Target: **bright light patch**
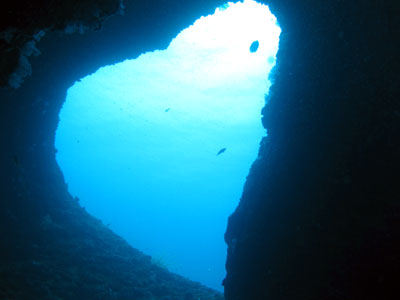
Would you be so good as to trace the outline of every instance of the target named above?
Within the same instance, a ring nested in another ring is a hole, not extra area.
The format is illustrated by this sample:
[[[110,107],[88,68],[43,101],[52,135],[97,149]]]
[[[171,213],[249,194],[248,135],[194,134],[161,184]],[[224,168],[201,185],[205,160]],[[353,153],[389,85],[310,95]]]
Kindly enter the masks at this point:
[[[57,160],[63,172],[71,194],[79,197],[83,206],[134,246],[162,261],[170,270],[220,290],[224,273],[226,250],[223,237],[228,217],[238,203],[249,168],[257,156],[260,139],[266,134],[261,122],[261,110],[265,103],[264,97],[269,88],[268,74],[275,63],[280,31],[275,19],[266,6],[249,0],[217,8],[214,15],[201,18],[177,36],[166,50],[145,53],[136,59],[105,67],[75,83],[68,91],[66,101],[60,113],[60,121],[56,136]],[[257,50],[251,54],[250,47],[254,41],[260,42]]]

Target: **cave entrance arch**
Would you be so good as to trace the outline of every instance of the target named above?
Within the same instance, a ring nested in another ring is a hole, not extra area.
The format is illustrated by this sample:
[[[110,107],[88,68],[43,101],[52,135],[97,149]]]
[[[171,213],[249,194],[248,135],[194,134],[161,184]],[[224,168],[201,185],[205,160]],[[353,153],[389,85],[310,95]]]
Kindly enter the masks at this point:
[[[268,74],[274,65],[279,40],[280,28],[267,6],[248,0],[243,2],[229,3],[216,9],[214,15],[200,18],[191,26],[180,33],[165,50],[146,53],[135,59],[104,67],[77,82],[68,90],[66,100],[60,114],[60,121],[56,134],[57,160],[68,184],[70,193],[80,199],[81,205],[135,247],[152,256],[154,262],[189,278],[218,289],[224,276],[226,249],[223,239],[227,218],[237,205],[250,165],[256,159],[260,140],[266,133],[261,123],[261,112],[269,86]]]

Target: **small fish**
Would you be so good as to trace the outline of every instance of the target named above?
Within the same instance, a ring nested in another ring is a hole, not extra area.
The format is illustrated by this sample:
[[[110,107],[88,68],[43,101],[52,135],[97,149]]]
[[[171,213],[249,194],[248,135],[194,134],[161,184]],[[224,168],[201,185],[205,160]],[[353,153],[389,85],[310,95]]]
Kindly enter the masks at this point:
[[[218,156],[219,155],[225,152],[226,150],[226,148],[221,148],[223,149],[220,149],[216,155]]]
[[[168,108],[164,111],[167,112],[171,109],[169,108]]]
[[[258,49],[259,45],[259,41],[257,40],[253,42],[250,47],[250,51],[251,53],[255,53]]]
[[[19,160],[17,156],[15,155],[14,154],[13,160],[15,165],[18,166],[19,164]]]

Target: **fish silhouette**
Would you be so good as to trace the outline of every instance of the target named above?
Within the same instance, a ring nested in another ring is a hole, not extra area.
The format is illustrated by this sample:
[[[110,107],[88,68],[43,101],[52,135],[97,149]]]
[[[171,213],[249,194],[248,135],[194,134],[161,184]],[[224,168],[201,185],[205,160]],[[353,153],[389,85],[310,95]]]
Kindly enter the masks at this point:
[[[221,148],[223,149],[220,149],[216,155],[218,156],[219,155],[225,152],[226,150],[226,148]]]
[[[257,40],[253,42],[250,47],[250,51],[251,53],[255,53],[258,49],[259,45],[259,41]]]

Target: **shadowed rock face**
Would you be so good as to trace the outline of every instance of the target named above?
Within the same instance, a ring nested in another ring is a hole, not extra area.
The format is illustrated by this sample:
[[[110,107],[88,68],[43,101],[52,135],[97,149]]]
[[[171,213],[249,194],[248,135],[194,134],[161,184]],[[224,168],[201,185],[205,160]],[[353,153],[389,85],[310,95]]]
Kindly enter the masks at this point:
[[[58,114],[65,98],[66,90],[77,80],[95,71],[101,66],[136,57],[143,52],[165,48],[178,32],[189,25],[201,15],[212,13],[221,2],[215,1],[194,1],[190,4],[147,1],[140,3],[130,1],[125,3],[125,15],[108,19],[101,30],[65,35],[63,26],[53,26],[61,31],[51,31],[52,25],[36,46],[42,53],[38,56],[29,56],[33,75],[26,78],[19,89],[0,90],[0,136],[1,140],[0,155],[0,236],[2,240],[0,248],[0,299],[147,299],[175,300],[180,299],[222,299],[222,294],[178,276],[151,262],[150,258],[132,247],[80,207],[79,202],[68,194],[66,185],[55,160],[54,138],[58,120]],[[27,27],[22,26],[13,19],[11,23],[22,38],[29,40],[29,33],[47,27],[54,14],[63,15],[59,1],[31,2],[32,15],[22,7],[21,15],[26,18]],[[99,15],[104,19],[110,14],[109,5],[117,7],[110,12],[118,13],[119,1],[86,1],[86,8],[77,11],[71,6],[73,16],[84,14],[85,26],[77,28],[84,30],[99,22],[97,18],[91,19],[94,7],[100,7]],[[54,22],[70,25],[74,19],[67,14],[64,19],[55,18]],[[18,39],[14,35],[7,47],[19,50]],[[12,61],[2,54],[2,59],[12,65]],[[7,76],[9,69],[2,69],[2,76]],[[17,18],[18,12],[14,11],[13,18]],[[46,11],[40,15],[37,11]]]
[[[399,297],[396,280],[400,274],[399,247],[396,243],[400,236],[400,199],[398,180],[400,139],[399,96],[398,56],[393,40],[399,25],[395,18],[394,2],[360,1],[271,1],[270,7],[277,17],[283,30],[277,60],[277,76],[270,92],[269,103],[265,108],[263,121],[269,135],[262,143],[259,159],[253,165],[239,206],[230,219],[225,238],[229,245],[225,291],[226,299],[395,299]]]
[[[282,33],[275,78],[262,119],[269,135],[261,144],[260,156],[251,169],[240,204],[230,219],[225,238],[228,244],[227,277],[225,281],[225,296],[227,300],[289,299],[399,299],[396,279],[400,277],[400,248],[396,243],[400,237],[400,197],[398,180],[400,143],[399,61],[395,44],[399,29],[397,1],[320,1],[272,0],[267,3],[280,22]],[[224,1],[127,1],[125,17],[117,16],[105,22],[102,30],[69,35],[50,30],[70,28],[96,28],[108,15],[118,13],[121,7],[119,1],[71,1],[67,9],[57,1],[33,2],[17,1],[1,10],[1,73],[0,84],[4,86],[22,63],[25,68],[19,75],[29,75],[28,56],[31,63],[32,72],[19,89],[0,90],[1,186],[0,233],[3,241],[0,248],[0,298],[23,299],[146,299],[150,297],[178,299],[218,299],[218,295],[152,267],[147,259],[87,214],[68,193],[61,173],[55,161],[54,136],[66,90],[76,80],[95,71],[98,67],[134,57],[145,51],[166,47],[173,36],[200,16],[211,12]],[[26,45],[33,37],[41,42],[35,44],[42,54],[33,58],[35,43]]]

